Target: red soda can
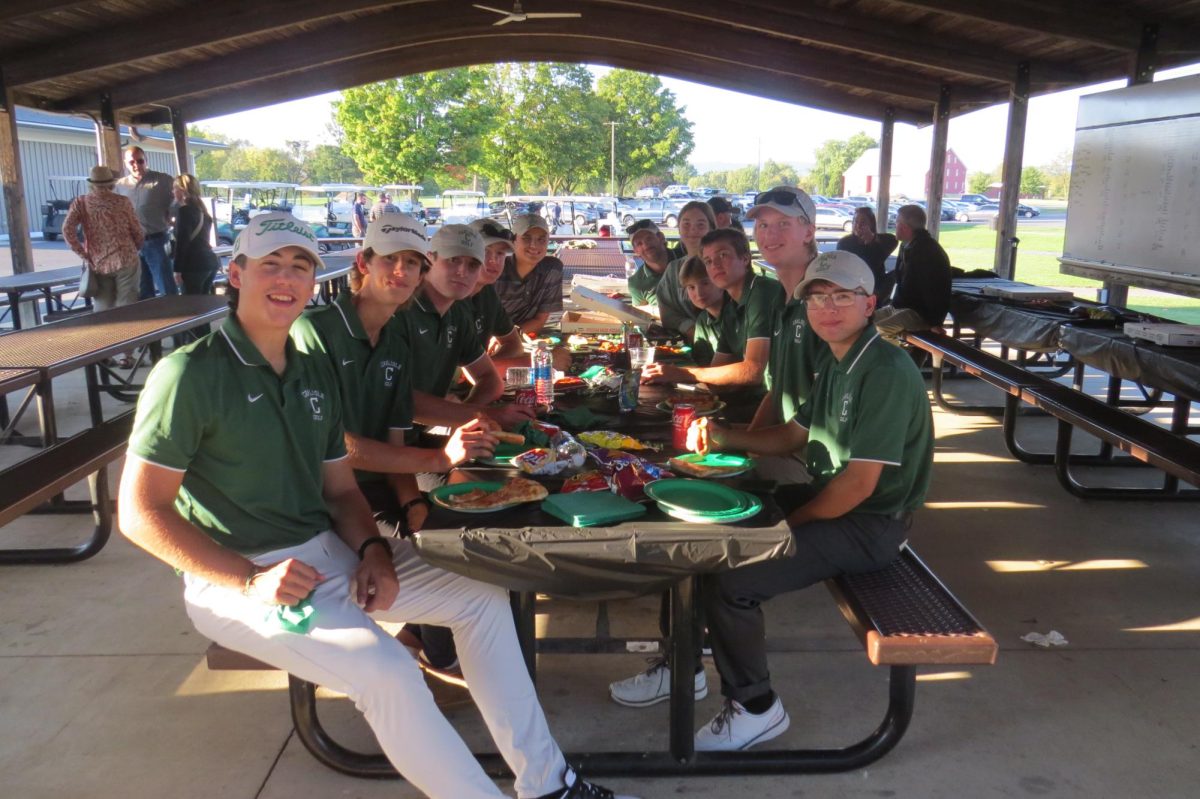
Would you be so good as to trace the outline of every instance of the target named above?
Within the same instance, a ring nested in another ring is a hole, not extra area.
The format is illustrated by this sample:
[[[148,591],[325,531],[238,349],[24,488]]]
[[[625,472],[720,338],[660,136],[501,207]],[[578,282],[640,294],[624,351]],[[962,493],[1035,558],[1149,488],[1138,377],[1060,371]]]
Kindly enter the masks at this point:
[[[688,404],[677,404],[673,406],[672,419],[673,445],[676,450],[687,451],[687,440],[688,428],[696,417],[695,406]]]
[[[515,404],[533,407],[537,407],[537,395],[535,387],[529,387],[515,390],[514,398]]]

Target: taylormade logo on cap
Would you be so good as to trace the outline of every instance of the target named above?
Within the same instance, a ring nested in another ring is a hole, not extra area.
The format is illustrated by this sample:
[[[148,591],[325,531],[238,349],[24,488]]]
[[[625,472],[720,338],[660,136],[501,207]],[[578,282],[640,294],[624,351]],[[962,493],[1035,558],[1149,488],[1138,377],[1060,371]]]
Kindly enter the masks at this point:
[[[381,255],[391,255],[399,252],[410,251],[425,255],[428,243],[422,224],[412,217],[404,213],[389,212],[381,215],[369,224],[364,238],[363,247]]]
[[[290,246],[300,247],[313,256],[317,264],[323,264],[319,254],[319,248],[316,235],[310,226],[287,213],[281,212],[274,212],[253,217],[246,228],[237,236],[234,246],[233,257],[244,256],[251,258],[261,258],[271,253]]]

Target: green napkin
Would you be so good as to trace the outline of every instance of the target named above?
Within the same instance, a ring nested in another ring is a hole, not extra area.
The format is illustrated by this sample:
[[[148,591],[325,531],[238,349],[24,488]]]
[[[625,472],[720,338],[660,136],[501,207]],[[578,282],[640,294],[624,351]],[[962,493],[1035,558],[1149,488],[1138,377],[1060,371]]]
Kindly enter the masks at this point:
[[[281,630],[305,635],[310,626],[316,609],[311,605],[312,591],[310,594],[294,606],[286,606],[282,605],[276,606],[268,612],[268,621],[273,621]]]
[[[521,434],[525,437],[525,444],[531,447],[548,447],[550,444],[550,437],[543,431],[535,427],[532,422],[526,421],[512,431]]]
[[[579,377],[584,380],[589,380],[604,372],[606,368],[605,366],[597,364],[590,367],[580,374]]]

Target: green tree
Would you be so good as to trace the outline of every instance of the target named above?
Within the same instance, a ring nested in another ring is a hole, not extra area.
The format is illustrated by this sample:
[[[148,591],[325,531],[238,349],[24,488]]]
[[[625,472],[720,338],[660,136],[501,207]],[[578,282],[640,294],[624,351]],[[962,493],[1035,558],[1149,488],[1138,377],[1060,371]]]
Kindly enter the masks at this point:
[[[868,149],[878,146],[878,142],[864,132],[860,132],[845,140],[827,140],[816,150],[816,164],[808,176],[817,194],[833,196],[841,196],[843,189],[843,176],[847,169]],[[762,185],[774,185],[768,180],[764,180]]]
[[[1073,155],[1071,151],[1067,150],[1057,155],[1050,164],[1041,166],[1041,170],[1045,178],[1046,191],[1044,196],[1059,199],[1067,199],[1069,192]]]
[[[342,147],[337,145],[320,144],[307,153],[303,163],[304,178],[307,183],[321,184],[328,183],[355,183],[362,180],[362,174],[354,160],[343,153]]]
[[[763,189],[781,185],[800,186],[801,180],[795,167],[789,164],[780,163],[772,160],[768,160],[762,164],[759,183]],[[840,172],[838,178],[840,188]]]
[[[967,183],[968,193],[982,194],[993,181],[992,174],[986,172],[978,171],[969,174]]]
[[[606,120],[619,122],[615,132],[615,176],[618,195],[623,195],[640,177],[659,174],[685,164],[694,147],[691,123],[686,118],[673,93],[664,87],[658,77],[645,73],[616,69],[605,75],[597,82],[596,93],[605,104]],[[692,171],[675,182],[684,182],[696,172]],[[610,133],[606,125],[603,132]]]
[[[198,138],[222,143],[228,145],[225,149],[201,151],[195,155],[195,175],[200,181],[220,179],[225,163],[237,149],[250,146],[248,141],[231,139],[223,134],[206,130],[198,126],[191,125],[187,129],[188,138]]]
[[[218,179],[234,181],[300,182],[302,167],[290,154],[280,149],[247,147],[240,147],[231,151],[222,165]]]
[[[698,173],[694,166],[689,163],[682,163],[674,166],[670,171],[671,183],[686,185],[690,183],[691,178],[695,177]],[[621,193],[619,189],[618,194]]]
[[[341,99],[333,104],[336,123],[344,133],[343,152],[356,162],[366,179],[373,183],[418,183],[424,178],[441,171],[454,160],[470,161],[470,142],[479,134],[475,110],[468,105],[472,85],[480,80],[478,69],[458,68],[401,77],[346,90]]]
[[[1044,196],[1048,187],[1048,179],[1041,169],[1035,166],[1023,167],[1020,183],[1020,196],[1040,198]]]

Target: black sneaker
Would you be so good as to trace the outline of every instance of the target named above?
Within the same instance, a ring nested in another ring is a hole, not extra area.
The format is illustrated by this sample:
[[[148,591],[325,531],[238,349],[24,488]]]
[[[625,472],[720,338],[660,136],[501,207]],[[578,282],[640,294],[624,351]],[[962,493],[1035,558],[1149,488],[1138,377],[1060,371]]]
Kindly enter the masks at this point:
[[[566,787],[547,794],[537,799],[639,799],[635,796],[616,794],[609,790],[585,780],[572,769],[568,769],[565,776]]]

